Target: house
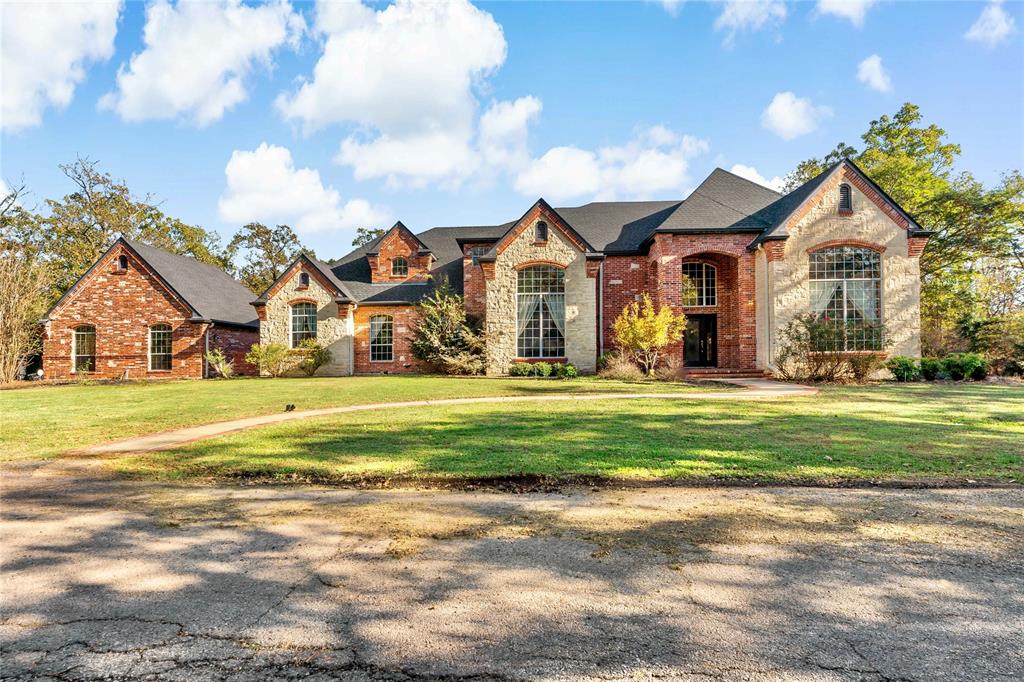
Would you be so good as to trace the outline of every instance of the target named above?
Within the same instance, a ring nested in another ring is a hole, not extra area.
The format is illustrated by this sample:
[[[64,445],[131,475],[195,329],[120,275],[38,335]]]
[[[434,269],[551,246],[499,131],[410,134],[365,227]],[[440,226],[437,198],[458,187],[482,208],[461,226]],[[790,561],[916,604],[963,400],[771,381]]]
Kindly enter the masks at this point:
[[[929,235],[851,161],[846,159],[785,196],[718,168],[685,200],[595,203],[556,209],[540,198],[517,220],[498,225],[435,228],[416,234],[399,221],[384,235],[329,264],[303,254],[254,303],[260,322],[260,340],[295,346],[314,336],[332,350],[332,362],[318,370],[323,375],[411,372],[421,369],[409,348],[419,301],[445,278],[463,295],[467,313],[485,320],[488,374],[501,375],[516,361],[565,361],[593,373],[599,356],[614,347],[612,323],[625,306],[649,292],[656,305],[666,304],[689,317],[685,338],[670,352],[689,366],[718,372],[753,373],[772,369],[778,351],[780,330],[798,314],[812,312],[851,323],[845,342],[850,353],[884,350],[892,354],[919,356],[919,259]]]
[[[203,355],[210,349],[220,348],[241,374],[255,372],[244,360],[244,355],[259,338],[258,322],[251,306],[252,293],[218,267],[124,238],[117,240],[48,312],[44,319],[43,366],[46,378],[200,378],[211,375]]]

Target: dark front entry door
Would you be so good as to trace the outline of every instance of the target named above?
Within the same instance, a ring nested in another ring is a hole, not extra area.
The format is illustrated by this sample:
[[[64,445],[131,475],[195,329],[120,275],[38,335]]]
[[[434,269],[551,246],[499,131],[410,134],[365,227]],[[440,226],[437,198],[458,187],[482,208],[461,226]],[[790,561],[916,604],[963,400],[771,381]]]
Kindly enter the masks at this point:
[[[702,315],[687,315],[687,326],[684,337],[684,361],[686,366],[699,367],[712,367],[717,365],[717,322],[716,315],[710,314]]]

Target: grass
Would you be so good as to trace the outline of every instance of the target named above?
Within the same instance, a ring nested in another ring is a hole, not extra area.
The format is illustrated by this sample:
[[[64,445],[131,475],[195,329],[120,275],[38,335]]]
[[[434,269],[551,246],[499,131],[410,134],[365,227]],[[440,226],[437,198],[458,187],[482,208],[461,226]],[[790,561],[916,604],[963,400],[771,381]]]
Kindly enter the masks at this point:
[[[981,480],[1024,481],[1024,389],[1012,386],[911,384],[901,385],[826,388],[819,396],[770,401],[649,400],[538,404],[445,406],[331,416],[266,427],[193,444],[171,451],[122,458],[113,464],[121,473],[165,478],[220,477],[312,478],[326,480],[471,478],[516,475],[612,477],[626,479],[744,479],[829,483],[871,480]]]
[[[393,376],[383,377],[240,379],[229,381],[182,381],[142,383],[47,386],[0,391],[0,461],[49,458],[89,445],[176,428],[236,418],[281,412],[286,404],[294,404],[299,409],[396,401],[486,396],[534,395],[542,393],[593,392],[617,393],[696,390],[694,384],[628,383],[585,378],[569,381],[550,380]]]

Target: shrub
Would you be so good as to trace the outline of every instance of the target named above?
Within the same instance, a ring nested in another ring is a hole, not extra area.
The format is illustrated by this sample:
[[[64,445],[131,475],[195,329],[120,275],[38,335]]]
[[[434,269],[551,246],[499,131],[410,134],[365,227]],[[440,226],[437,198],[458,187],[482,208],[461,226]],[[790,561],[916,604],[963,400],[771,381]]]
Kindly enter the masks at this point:
[[[579,377],[579,372],[576,366],[571,363],[556,363],[553,367],[553,371],[555,376],[562,379],[571,379]]]
[[[623,353],[630,356],[645,374],[651,375],[658,364],[662,353],[666,347],[682,339],[686,324],[685,316],[676,314],[667,306],[662,306],[656,313],[650,297],[645,291],[640,302],[634,301],[626,306],[613,324],[616,344]]]
[[[987,376],[988,364],[983,357],[974,353],[952,353],[942,360],[942,367],[953,380],[973,379],[978,380],[983,379]]]
[[[522,377],[531,376],[533,371],[533,366],[529,363],[518,362],[511,365],[509,369],[509,376]]]
[[[229,379],[233,377],[235,372],[233,366],[220,348],[215,348],[205,353],[205,358],[209,366],[222,378]]]
[[[864,353],[851,355],[846,358],[851,374],[856,382],[865,382],[874,372],[882,367],[884,362],[884,357],[876,353]]]
[[[970,351],[983,355],[989,362],[989,369],[996,374],[1007,375],[1024,374],[1024,310],[974,322],[969,325],[971,333],[967,335],[971,342]]]
[[[942,361],[936,358],[922,358],[920,362],[920,369],[922,377],[928,381],[933,381],[939,378],[939,375],[944,372]]]
[[[633,363],[629,358],[619,355],[615,355],[609,358],[604,368],[599,372],[599,376],[606,379],[625,381],[639,381],[643,379],[645,375],[636,364]]]
[[[854,338],[862,340],[874,339],[882,346],[886,337],[883,327],[876,323],[847,324],[814,314],[802,314],[793,319],[781,332],[776,362],[776,373],[785,380],[828,382],[837,381],[848,375],[865,377],[880,366],[879,353],[851,355],[846,351],[848,340]],[[871,355],[871,360],[850,360]]]
[[[597,370],[599,371],[605,369],[611,361],[618,357],[618,351],[606,351],[599,356],[597,360]]]
[[[331,356],[330,350],[314,338],[307,338],[300,343],[299,350],[303,355],[297,364],[298,369],[308,376],[313,376],[320,367],[330,362]]]
[[[921,370],[917,361],[913,358],[905,356],[894,356],[885,363],[885,367],[891,372],[896,380],[900,382],[908,382],[917,381],[921,375]]]
[[[444,278],[431,295],[420,301],[419,316],[411,346],[413,355],[436,371],[445,374],[467,375],[482,374],[485,368],[486,345],[483,332],[478,325],[470,322],[466,316],[463,298],[455,293],[448,281]]]
[[[532,364],[532,375],[540,377],[548,377],[552,375],[553,368],[551,364],[546,362],[537,362]]]
[[[268,344],[254,344],[244,358],[248,363],[259,368],[261,374],[268,374],[274,377],[279,377],[288,369],[291,362],[289,350],[283,343],[270,343]]]
[[[656,368],[654,374],[655,378],[661,381],[678,381],[685,378],[685,366],[682,360],[677,357],[669,357],[663,364]]]

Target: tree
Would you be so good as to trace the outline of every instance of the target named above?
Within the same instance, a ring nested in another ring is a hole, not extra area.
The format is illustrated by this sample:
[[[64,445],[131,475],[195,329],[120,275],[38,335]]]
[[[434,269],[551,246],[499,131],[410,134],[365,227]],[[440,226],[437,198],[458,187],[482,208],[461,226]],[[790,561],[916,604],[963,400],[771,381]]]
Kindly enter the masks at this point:
[[[454,292],[448,281],[444,278],[430,296],[424,298],[419,305],[420,314],[412,343],[413,355],[430,366],[436,371],[448,374],[481,374],[485,367],[485,343],[483,334],[467,320],[463,299]]]
[[[226,249],[228,261],[234,264],[240,253],[244,254],[244,261],[240,266],[234,265],[234,274],[246,286],[255,293],[260,294],[267,290],[297,256],[304,251],[312,255],[312,251],[305,249],[292,229],[287,225],[277,225],[274,229],[257,222],[253,222],[246,225],[233,236]]]
[[[46,260],[52,264],[55,275],[51,297],[56,299],[72,285],[119,235],[219,266],[226,265],[217,236],[213,233],[164,214],[151,195],[140,197],[133,195],[124,181],[116,180],[99,169],[97,162],[81,156],[74,163],[58,166],[75,188],[61,199],[46,199],[49,216],[40,220],[33,241],[42,244]]]
[[[359,227],[356,232],[356,236],[352,243],[355,248],[369,243],[375,239],[384,235],[388,231],[384,228],[375,228]]]
[[[681,339],[686,327],[686,316],[674,313],[669,306],[664,305],[656,312],[650,296],[645,292],[642,297],[642,302],[632,302],[625,307],[613,324],[613,329],[616,343],[621,352],[631,357],[646,374],[650,375],[658,365],[662,354],[665,348]]]

